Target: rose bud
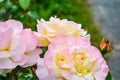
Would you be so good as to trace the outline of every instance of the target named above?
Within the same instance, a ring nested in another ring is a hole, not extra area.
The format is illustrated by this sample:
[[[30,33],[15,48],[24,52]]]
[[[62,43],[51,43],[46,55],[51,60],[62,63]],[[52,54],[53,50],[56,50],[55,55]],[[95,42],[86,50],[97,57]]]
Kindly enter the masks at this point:
[[[110,52],[112,48],[111,47],[110,43],[107,39],[106,41],[104,41],[100,44],[100,48],[101,52],[106,53]]]

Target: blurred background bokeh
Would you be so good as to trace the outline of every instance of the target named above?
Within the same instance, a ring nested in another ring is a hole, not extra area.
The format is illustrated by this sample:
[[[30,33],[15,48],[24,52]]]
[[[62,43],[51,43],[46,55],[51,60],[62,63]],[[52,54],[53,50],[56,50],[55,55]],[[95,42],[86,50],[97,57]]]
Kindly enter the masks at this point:
[[[109,54],[111,55],[108,61],[109,67],[113,77],[113,80],[120,80],[120,0],[89,0],[89,2],[91,5],[91,10],[93,14],[94,22],[97,23],[97,24],[99,27],[102,34],[108,39],[112,42],[113,49],[111,53]]]

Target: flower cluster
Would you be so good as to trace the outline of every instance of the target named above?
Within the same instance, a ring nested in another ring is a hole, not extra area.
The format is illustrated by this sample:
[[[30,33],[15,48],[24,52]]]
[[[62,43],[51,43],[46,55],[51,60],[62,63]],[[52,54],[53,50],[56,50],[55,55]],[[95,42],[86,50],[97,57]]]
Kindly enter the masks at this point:
[[[37,65],[36,73],[37,77],[41,80],[105,80],[106,77],[108,73],[108,67],[105,61],[100,52],[95,46],[91,45],[90,40],[90,35],[85,30],[81,28],[81,24],[78,24],[74,22],[66,20],[67,19],[59,20],[61,19],[55,17],[51,17],[49,22],[42,19],[38,21],[37,28],[37,32],[35,32],[30,29],[23,29],[23,26],[21,22],[13,20],[9,20],[4,22],[0,22],[0,74],[9,72],[19,66],[24,68],[30,66]],[[44,57],[39,57],[42,52],[41,46],[42,47],[48,47],[48,50],[45,52]]]

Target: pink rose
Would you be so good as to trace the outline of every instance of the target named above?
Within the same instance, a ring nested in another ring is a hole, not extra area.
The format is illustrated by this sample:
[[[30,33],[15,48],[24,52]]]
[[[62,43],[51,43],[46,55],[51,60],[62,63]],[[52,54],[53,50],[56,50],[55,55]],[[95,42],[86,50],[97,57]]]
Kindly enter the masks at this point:
[[[36,59],[40,58],[39,57],[40,52],[41,54],[41,50],[37,48],[36,49],[38,42],[38,41],[35,35],[31,30],[32,29],[23,29],[23,26],[21,22],[13,20],[7,20],[9,21],[1,22],[0,23],[0,74],[3,73],[9,72],[10,71],[16,67],[18,65],[25,67],[30,66],[36,64]]]
[[[43,60],[38,61],[38,67],[36,71],[36,73],[40,80],[49,80],[49,79],[46,78],[49,77],[51,78],[51,80],[104,80],[108,73],[108,67],[100,52],[96,47],[92,46],[91,47],[90,41],[88,37],[77,37],[75,38],[70,36],[68,37],[56,37],[51,43],[48,47],[48,48],[47,52],[46,52]],[[42,68],[42,69],[40,68],[41,66]],[[41,62],[43,63],[40,63]]]

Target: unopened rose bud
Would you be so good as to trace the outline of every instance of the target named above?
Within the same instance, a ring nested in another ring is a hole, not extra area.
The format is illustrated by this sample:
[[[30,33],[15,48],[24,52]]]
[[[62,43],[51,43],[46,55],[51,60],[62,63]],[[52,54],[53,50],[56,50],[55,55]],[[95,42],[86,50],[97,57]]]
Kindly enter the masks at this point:
[[[109,41],[107,40],[108,41],[104,41],[100,44],[100,48],[101,52],[102,52],[106,53],[111,51],[111,46]]]

